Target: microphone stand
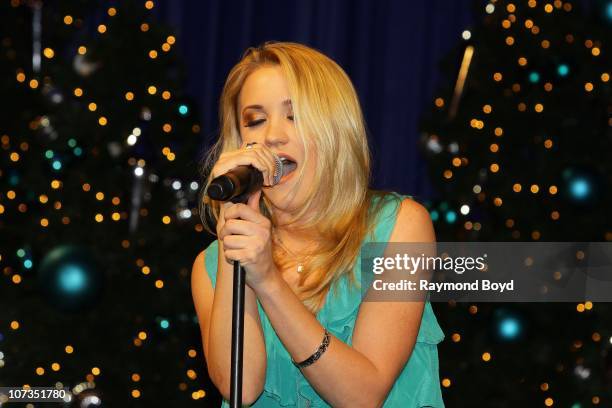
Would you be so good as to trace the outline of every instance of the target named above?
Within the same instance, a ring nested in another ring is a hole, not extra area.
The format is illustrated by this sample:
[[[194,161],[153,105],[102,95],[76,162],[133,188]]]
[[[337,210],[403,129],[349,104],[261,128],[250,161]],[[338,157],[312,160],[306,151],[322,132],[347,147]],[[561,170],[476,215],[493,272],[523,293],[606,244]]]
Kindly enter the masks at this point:
[[[233,279],[232,333],[231,356],[230,391],[230,408],[242,408],[242,402],[243,359],[244,341],[244,315],[246,272],[238,260],[233,261],[233,270],[234,274]],[[246,194],[230,200],[235,203],[245,203],[249,200]]]
[[[243,367],[244,326],[245,277],[245,271],[238,260],[233,262],[234,269],[233,288],[232,330],[231,361],[230,405],[231,408],[241,408],[242,404],[242,389]]]
[[[239,261],[233,261],[234,272],[233,287],[231,362],[230,385],[230,408],[242,408],[243,353],[244,347],[244,313],[246,272]],[[246,203],[250,194],[254,191],[253,185],[261,186],[263,182],[263,177],[260,171],[250,171],[246,166],[235,170],[231,177],[221,176],[211,182],[208,193],[209,197],[216,200],[227,201],[231,196],[227,194],[234,190],[236,185],[244,181],[249,187],[241,194],[229,200],[235,203]],[[275,184],[278,183],[283,173],[283,162],[280,158],[276,158]],[[217,179],[221,180],[215,185]],[[240,180],[241,176],[246,180]]]

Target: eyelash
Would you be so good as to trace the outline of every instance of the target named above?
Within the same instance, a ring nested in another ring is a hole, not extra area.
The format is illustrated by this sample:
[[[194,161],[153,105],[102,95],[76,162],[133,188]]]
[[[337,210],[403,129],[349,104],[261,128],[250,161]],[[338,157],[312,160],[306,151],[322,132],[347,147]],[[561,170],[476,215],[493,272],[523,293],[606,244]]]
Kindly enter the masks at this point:
[[[261,119],[257,120],[248,122],[243,126],[245,127],[253,127],[258,125],[264,121],[266,120],[264,119]],[[288,118],[293,121],[294,120],[294,116],[293,115],[289,115]]]

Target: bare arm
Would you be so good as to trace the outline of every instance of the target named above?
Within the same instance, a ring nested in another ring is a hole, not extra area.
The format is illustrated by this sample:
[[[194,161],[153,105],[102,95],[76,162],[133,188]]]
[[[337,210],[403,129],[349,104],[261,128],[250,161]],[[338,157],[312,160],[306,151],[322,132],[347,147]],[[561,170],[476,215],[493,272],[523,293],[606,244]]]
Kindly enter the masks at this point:
[[[227,262],[222,255],[222,242],[219,242],[219,262],[215,289],[213,288],[205,266],[205,252],[203,251],[197,256],[193,264],[191,280],[192,284],[192,294],[201,330],[204,352],[210,378],[225,398],[229,400],[230,384],[232,310],[233,265]],[[266,355],[264,338],[254,292],[250,287],[246,286],[245,295],[243,392],[242,401],[246,404],[252,404],[262,392],[265,380],[266,366]]]
[[[360,308],[354,330],[352,347],[333,336],[326,352],[313,364],[302,369],[303,374],[320,395],[333,407],[370,407],[381,406],[399,374],[411,355],[419,329],[424,306],[424,302],[363,302]],[[254,289],[277,334],[294,360],[301,361],[309,357],[319,345],[323,337],[324,329],[316,319],[303,305],[283,279],[271,279]],[[411,200],[403,200],[395,227],[390,238],[390,242],[434,242],[435,238],[429,214],[422,206]],[[270,273],[271,277],[280,275]]]

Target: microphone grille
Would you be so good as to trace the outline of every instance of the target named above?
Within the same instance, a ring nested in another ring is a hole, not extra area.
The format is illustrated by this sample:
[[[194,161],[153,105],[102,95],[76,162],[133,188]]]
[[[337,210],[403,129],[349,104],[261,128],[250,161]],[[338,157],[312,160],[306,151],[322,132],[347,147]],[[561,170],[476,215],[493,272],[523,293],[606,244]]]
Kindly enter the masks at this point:
[[[278,184],[283,175],[283,161],[278,156],[274,155],[275,161],[275,168],[273,182],[274,185]]]

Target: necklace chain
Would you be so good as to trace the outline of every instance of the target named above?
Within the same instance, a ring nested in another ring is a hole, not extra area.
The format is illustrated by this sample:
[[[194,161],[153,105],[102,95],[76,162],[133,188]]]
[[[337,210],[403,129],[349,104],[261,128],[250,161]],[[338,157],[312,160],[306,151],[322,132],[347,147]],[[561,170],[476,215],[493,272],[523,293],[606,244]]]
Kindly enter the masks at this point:
[[[273,236],[279,245],[283,250],[284,251],[292,257],[293,257],[297,264],[297,272],[299,273],[303,272],[304,268],[304,262],[300,261],[298,256],[292,251],[288,249],[281,238],[273,231]]]

